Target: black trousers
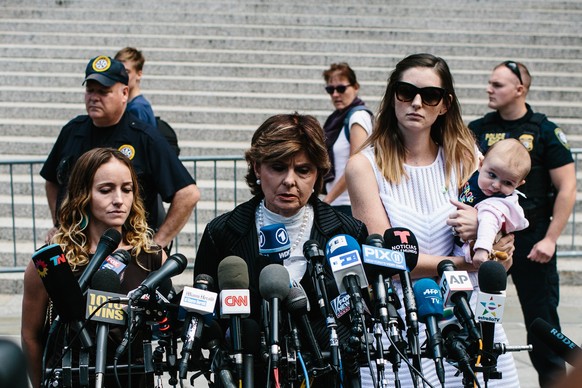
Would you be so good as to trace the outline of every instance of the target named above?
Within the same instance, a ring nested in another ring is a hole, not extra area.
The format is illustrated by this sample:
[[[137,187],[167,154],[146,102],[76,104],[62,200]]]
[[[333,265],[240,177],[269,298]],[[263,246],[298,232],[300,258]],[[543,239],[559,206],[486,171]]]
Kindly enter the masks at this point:
[[[538,317],[544,320],[554,327],[560,330],[560,323],[557,309],[559,302],[559,275],[557,269],[557,259],[555,254],[548,263],[542,264],[530,261],[527,257],[533,246],[544,237],[550,221],[536,222],[526,230],[515,233],[515,252],[513,258],[513,265],[509,271],[515,285],[521,306],[527,331],[527,343],[533,345],[533,351],[529,355],[533,365],[537,372],[540,386],[545,387],[550,385],[566,373],[564,360],[549,348],[530,331],[530,324]]]

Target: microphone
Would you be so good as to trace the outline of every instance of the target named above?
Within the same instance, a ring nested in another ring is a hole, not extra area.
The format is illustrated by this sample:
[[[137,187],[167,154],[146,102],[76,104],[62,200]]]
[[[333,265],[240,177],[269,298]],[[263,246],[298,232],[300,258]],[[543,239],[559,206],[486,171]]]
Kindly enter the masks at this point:
[[[79,279],[79,287],[83,293],[86,291],[94,274],[98,271],[106,258],[108,256],[119,246],[122,238],[120,232],[115,229],[111,228],[105,231],[99,241],[95,253],[84,270]]]
[[[203,325],[204,317],[208,315],[213,315],[217,297],[216,293],[208,291],[209,285],[212,285],[214,281],[209,275],[204,274],[200,274],[196,276],[194,283],[194,288],[190,287],[184,287],[180,304],[180,307],[184,308],[188,313],[185,320],[186,324],[182,336],[183,343],[180,363],[178,368],[180,380],[186,378],[188,370],[188,364],[190,356],[194,349],[198,350],[203,331]]]
[[[254,388],[254,355],[258,355],[260,350],[260,331],[259,324],[253,319],[248,318],[241,320],[242,345],[243,351],[243,372],[244,370],[243,388]]]
[[[351,303],[354,307],[355,311],[361,316],[364,312],[364,306],[360,291],[361,288],[366,288],[368,283],[360,257],[360,247],[357,241],[352,236],[345,234],[339,234],[330,239],[326,245],[326,256],[332,270],[339,292],[346,292],[349,294]]]
[[[32,260],[48,294],[58,315],[57,320],[64,323],[70,323],[77,331],[81,330],[79,334],[82,348],[85,349],[92,347],[93,343],[87,331],[83,326],[82,322],[84,309],[84,304],[82,292],[60,245],[56,244],[50,244],[42,247],[35,252],[32,256]]]
[[[132,291],[128,294],[129,300],[129,308],[137,302],[144,295],[153,292],[159,285],[175,275],[183,272],[187,265],[187,258],[181,254],[177,253],[167,258],[167,259],[158,270],[151,272],[141,284],[138,288]],[[137,314],[132,321],[128,323],[128,327],[120,344],[117,348],[114,359],[118,360],[125,351],[135,333],[144,320],[141,314]]]
[[[384,247],[394,251],[403,252],[407,269],[399,270],[398,273],[401,283],[403,295],[403,299],[406,315],[406,321],[413,334],[417,337],[419,332],[418,319],[418,312],[414,295],[410,273],[415,267],[418,261],[419,251],[417,239],[413,233],[407,228],[400,227],[387,229],[384,234]]]
[[[394,314],[393,310],[397,310],[400,306],[393,305],[389,307],[388,305],[394,298],[388,299],[386,281],[391,281],[391,277],[398,273],[399,270],[406,271],[406,264],[404,255],[402,252],[390,250],[384,248],[384,240],[382,236],[378,234],[372,234],[367,237],[366,242],[362,247],[362,257],[369,274],[373,274],[372,277],[376,279],[373,285],[375,300],[375,308],[384,331],[388,331],[388,326]]]
[[[435,281],[431,279],[426,278],[418,280],[414,285],[413,289],[416,300],[418,304],[418,310],[419,320],[426,325],[428,341],[427,350],[429,351],[430,357],[434,359],[436,372],[440,382],[444,387],[445,377],[445,372],[443,362],[443,341],[441,332],[438,326],[438,321],[443,315],[443,303],[439,287]]]
[[[284,266],[277,264],[270,264],[263,268],[259,276],[259,288],[262,298],[269,301],[270,323],[269,327],[270,335],[270,357],[274,369],[278,368],[279,356],[279,305],[281,301],[285,300],[289,292],[290,279],[288,271]]]
[[[576,360],[582,358],[582,349],[578,346],[569,338],[559,330],[552,326],[543,319],[538,317],[534,320],[530,326],[530,331],[547,346],[558,355],[571,365],[576,366]]]
[[[473,288],[472,284],[467,271],[456,271],[456,267],[451,260],[445,259],[440,262],[437,267],[438,274],[441,278],[440,287],[446,307],[454,306],[454,312],[463,327],[467,328],[469,333],[470,337],[477,341],[481,339],[481,334],[475,323],[473,311],[471,309],[469,302]]]
[[[441,331],[448,362],[452,364],[457,363],[456,367],[466,375],[473,375],[473,372],[471,364],[471,358],[468,353],[467,350],[468,343],[464,341],[467,335],[460,335],[463,330],[454,313],[452,307],[448,307],[444,309],[443,316],[438,323],[439,328]]]
[[[243,377],[243,362],[241,332],[241,318],[247,317],[250,313],[250,300],[248,268],[246,262],[241,258],[237,256],[228,256],[221,261],[218,266],[217,274],[220,291],[220,314],[222,318],[230,317],[230,335],[232,339],[234,356],[239,382]]]
[[[494,335],[496,323],[501,323],[505,304],[505,292],[507,284],[507,275],[504,267],[499,263],[495,261],[486,261],[479,267],[478,274],[479,291],[476,305],[477,319],[481,324],[482,335],[483,339],[482,365],[484,366],[484,378],[486,382],[489,378],[491,373],[491,367],[496,367],[497,357],[494,352]]]
[[[280,223],[277,224],[267,225],[260,228],[259,235],[259,253],[270,258],[272,263],[277,264],[283,264],[284,260],[290,257],[291,252],[290,250],[291,246],[288,233],[284,224]]]
[[[103,387],[104,379],[106,368],[107,342],[109,327],[108,323],[99,322],[97,325],[96,333],[96,354],[95,365],[96,387]],[[120,293],[121,289],[121,283],[119,277],[115,271],[108,269],[104,269],[96,272],[91,281],[91,287],[93,290],[113,293]]]
[[[110,255],[106,257],[99,270],[105,269],[109,269],[114,271],[119,277],[121,282],[123,279],[123,275],[126,268],[131,259],[130,253],[126,250],[122,249],[118,249]]]
[[[150,293],[158,287],[161,283],[170,278],[183,272],[188,264],[187,258],[183,255],[179,253],[176,253],[167,258],[167,259],[158,270],[151,272],[136,290],[131,291],[129,296],[131,304],[135,303],[138,300],[146,293]]]
[[[319,345],[315,337],[307,316],[308,310],[307,301],[307,297],[303,289],[296,287],[292,287],[289,291],[286,302],[287,308],[288,311],[293,318],[295,322],[298,322],[301,332],[306,336],[312,353],[317,361],[317,365],[320,369],[325,367],[324,359]]]

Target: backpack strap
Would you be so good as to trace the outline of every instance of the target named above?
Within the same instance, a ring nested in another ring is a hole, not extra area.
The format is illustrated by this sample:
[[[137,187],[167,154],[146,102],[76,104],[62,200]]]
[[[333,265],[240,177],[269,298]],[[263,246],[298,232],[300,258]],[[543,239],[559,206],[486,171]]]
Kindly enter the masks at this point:
[[[354,107],[350,109],[350,110],[347,114],[344,120],[344,133],[349,144],[350,140],[350,133],[349,122],[351,117],[355,112],[363,110],[367,111],[370,115],[372,118],[373,116],[373,112],[364,105],[358,105]]]

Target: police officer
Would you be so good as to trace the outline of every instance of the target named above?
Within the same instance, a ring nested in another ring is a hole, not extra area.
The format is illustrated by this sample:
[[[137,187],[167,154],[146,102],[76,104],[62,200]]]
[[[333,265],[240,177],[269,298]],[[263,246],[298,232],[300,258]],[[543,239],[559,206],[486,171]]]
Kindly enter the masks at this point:
[[[76,117],[63,127],[40,173],[46,181],[45,185],[48,202],[54,223],[56,223],[58,208],[64,196],[70,172],[75,162],[84,152],[97,147],[112,147],[121,151],[132,161],[137,173],[150,226],[156,230],[153,241],[165,248],[185,225],[200,197],[200,193],[193,179],[164,138],[152,127],[126,112],[126,107],[129,94],[128,75],[122,63],[107,56],[97,56],[89,61],[85,74],[85,103],[87,114]],[[158,211],[156,198],[158,194],[171,205],[164,220],[157,220]],[[48,233],[47,242],[57,229],[53,228]]]
[[[518,294],[528,332],[527,341],[534,346],[530,356],[533,365],[537,371],[541,388],[553,384],[565,371],[564,361],[529,332],[530,323],[538,316],[556,328],[560,327],[557,309],[559,301],[559,283],[556,259],[556,243],[573,209],[576,193],[576,180],[573,159],[564,133],[543,114],[533,112],[525,100],[531,84],[531,77],[528,70],[523,64],[506,60],[494,68],[488,84],[489,108],[496,110],[469,124],[470,129],[474,132],[482,152],[501,139],[510,138],[518,139],[526,148],[531,156],[532,168],[530,173],[525,179],[526,183],[519,189],[528,197],[519,199],[530,225],[528,229],[515,233],[514,261],[510,271]]]

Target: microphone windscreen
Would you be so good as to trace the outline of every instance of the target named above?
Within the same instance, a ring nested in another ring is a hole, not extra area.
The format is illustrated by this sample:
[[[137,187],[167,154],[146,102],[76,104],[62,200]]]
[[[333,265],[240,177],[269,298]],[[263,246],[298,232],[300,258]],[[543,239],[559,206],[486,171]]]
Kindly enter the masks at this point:
[[[284,224],[279,223],[277,224],[267,225],[260,228],[259,235],[259,253],[270,258],[272,263],[281,264],[290,256],[290,250],[291,246],[288,233]]]
[[[263,299],[268,300],[275,298],[277,298],[282,301],[287,297],[290,289],[290,279],[288,271],[284,266],[277,264],[270,264],[263,268],[259,277],[259,287],[260,293]]]
[[[66,323],[72,321],[81,319],[83,317],[84,307],[83,295],[78,283],[74,276],[67,260],[60,245],[56,244],[52,244],[41,247],[32,256],[32,260],[55,309],[62,321]]]
[[[114,252],[110,255],[122,263],[126,265],[128,264],[131,259],[131,255],[130,254],[127,250],[123,249],[119,249]]]
[[[538,317],[534,320],[530,326],[530,331],[558,355],[572,365],[574,362],[582,357],[582,349],[575,344],[572,340],[544,320]]]
[[[258,355],[260,350],[260,330],[258,322],[250,318],[246,318],[241,320],[241,342],[244,355],[245,354],[249,354]]]
[[[95,273],[91,281],[91,288],[98,291],[102,291],[114,293],[121,293],[121,283],[118,274],[114,271],[110,269],[101,269]]]
[[[439,277],[442,277],[444,272],[449,271],[455,271],[456,267],[452,261],[448,259],[443,259],[445,260],[440,261],[438,265],[437,266],[437,270]]]
[[[214,290],[214,280],[210,275],[204,274],[199,274],[195,277],[194,282],[194,287],[196,288],[205,290],[210,291]]]
[[[379,234],[370,234],[366,239],[366,240],[365,244],[379,248],[383,248],[384,246],[384,241],[383,237]]]
[[[218,321],[214,320],[210,320],[207,324],[204,325],[201,338],[201,344],[202,348],[208,349],[212,347],[212,343],[216,342],[220,342],[223,336],[222,329]]]
[[[404,252],[407,267],[409,272],[413,270],[417,265],[419,254],[419,248],[417,239],[413,232],[406,228],[402,227],[394,227],[386,230],[384,234],[384,247],[396,251]]]
[[[297,287],[293,287],[289,289],[286,301],[287,308],[289,312],[293,315],[305,313],[307,312],[307,298],[305,292],[301,288]]]
[[[359,256],[361,253],[361,249],[359,244],[355,238],[349,235],[345,234],[339,234],[330,239],[326,245],[326,257],[328,260],[332,257],[334,257],[344,253],[356,250]]]
[[[106,230],[100,239],[99,244],[103,244],[107,246],[110,251],[112,251],[119,246],[120,243],[122,238],[121,233],[117,230],[113,228],[111,228]]]
[[[219,263],[217,271],[218,282],[220,290],[239,289],[249,289],[249,281],[248,268],[246,262],[241,258],[237,256],[228,256]]]
[[[414,296],[417,302],[419,320],[424,323],[426,323],[426,317],[433,316],[439,318],[443,316],[443,302],[439,286],[437,284],[433,279],[424,278],[416,281],[413,287]]]
[[[482,292],[493,294],[497,294],[507,289],[507,274],[503,265],[496,261],[491,260],[485,262],[479,267],[478,274],[478,279],[479,287]]]

